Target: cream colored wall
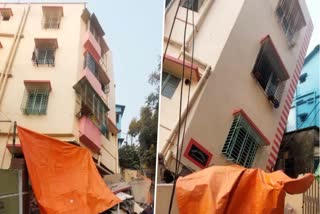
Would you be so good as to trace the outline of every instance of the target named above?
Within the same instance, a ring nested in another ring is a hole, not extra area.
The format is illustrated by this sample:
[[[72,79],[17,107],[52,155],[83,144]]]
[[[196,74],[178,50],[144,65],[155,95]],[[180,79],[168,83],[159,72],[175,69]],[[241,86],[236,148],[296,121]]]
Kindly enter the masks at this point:
[[[109,85],[110,91],[108,95],[108,106],[110,109],[108,113],[108,117],[111,119],[114,124],[116,124],[115,97],[116,83],[115,83],[113,66],[113,62],[112,51],[109,50],[106,55],[107,65],[107,73],[110,79],[110,81]],[[118,141],[117,134],[112,135],[110,132],[109,137],[110,145],[113,149],[115,151],[113,155],[114,161],[111,163],[116,166],[114,167],[117,174],[118,173],[120,172],[118,157]],[[106,164],[111,164],[108,163],[106,160]]]
[[[60,29],[50,29],[44,30],[41,25],[42,17],[42,6],[45,4],[32,4],[20,44],[18,48],[11,72],[13,76],[9,78],[1,107],[2,112],[13,121],[17,121],[18,125],[46,134],[62,140],[75,140],[79,142],[79,133],[78,120],[75,116],[79,109],[80,103],[73,88],[79,79],[80,73],[83,68],[83,36],[86,30],[86,25],[80,17],[85,6],[84,2],[78,4],[56,4],[63,7],[64,16],[62,17]],[[52,88],[50,93],[47,111],[47,115],[24,115],[20,109],[25,89],[23,82],[25,80],[50,80]],[[1,33],[8,33],[12,34],[16,33],[24,8],[27,8],[27,4],[6,4],[6,7],[11,7],[14,15],[7,23],[0,22],[0,40],[3,46],[0,50],[0,68],[2,73],[5,65],[5,60],[8,54],[13,41],[13,37],[3,37]],[[55,59],[55,67],[41,66],[34,66],[31,60],[33,50],[35,45],[34,38],[57,38],[59,47],[56,52]],[[110,135],[110,142],[106,142],[106,138],[102,137],[102,145],[100,157],[101,162],[112,171],[118,172],[118,159],[117,136]],[[108,74],[111,80],[108,104],[110,109],[109,116],[115,123],[115,93],[111,53],[108,53]],[[0,135],[0,159],[6,151],[3,168],[8,168],[10,163],[11,156],[5,146],[5,142],[9,139],[4,135]],[[7,133],[7,129],[0,129],[3,134]],[[8,141],[12,144],[12,138]],[[50,6],[55,6],[55,4],[50,4]],[[6,125],[0,124],[1,127]]]
[[[63,5],[64,17],[62,17],[60,29],[51,29],[45,30],[41,28],[42,14],[42,4],[32,4],[23,34],[24,38],[22,39],[18,48],[11,72],[13,76],[9,79],[1,106],[3,111],[10,119],[18,121],[18,124],[43,133],[69,134],[73,132],[73,126],[75,111],[75,93],[72,87],[76,82],[79,70],[78,66],[80,47],[80,17],[84,4]],[[52,88],[49,97],[47,112],[45,116],[31,115],[25,115],[20,111],[21,104],[25,89],[23,82],[25,80],[50,80]],[[55,60],[55,67],[50,67],[41,65],[38,67],[33,65],[31,58],[35,45],[34,38],[57,38],[59,47],[56,51]],[[7,7],[12,7],[14,16],[18,17],[21,16],[23,5],[7,4]]]
[[[209,78],[196,106],[196,112],[193,116],[186,132],[185,145],[183,151],[192,137],[214,154],[210,164],[221,165],[232,164],[220,153],[233,120],[232,111],[237,108],[242,108],[269,140],[271,142],[275,134],[284,103],[284,98],[278,109],[274,109],[260,87],[251,76],[251,72],[260,48],[260,40],[269,33],[290,75],[293,73],[305,33],[306,27],[301,30],[296,46],[290,49],[287,44],[286,38],[280,26],[274,13],[277,0],[261,1],[230,1],[215,0],[195,37],[195,58],[208,64],[213,68],[213,72]],[[269,152],[271,146],[259,147],[253,167],[265,167]],[[167,102],[161,96],[161,121],[172,121],[172,114],[165,113],[164,109],[178,109],[177,101]],[[171,26],[173,14],[171,12],[177,7],[173,5],[166,15],[166,32]],[[165,136],[170,135],[169,131],[160,128],[160,146],[164,144]],[[183,157],[182,163],[196,170],[199,168]],[[301,0],[302,9],[308,22],[309,16],[305,2]],[[178,53],[172,44],[168,52],[169,55]],[[287,87],[282,97],[287,96]],[[174,155],[176,147],[171,147]],[[183,31],[179,30],[182,36]]]

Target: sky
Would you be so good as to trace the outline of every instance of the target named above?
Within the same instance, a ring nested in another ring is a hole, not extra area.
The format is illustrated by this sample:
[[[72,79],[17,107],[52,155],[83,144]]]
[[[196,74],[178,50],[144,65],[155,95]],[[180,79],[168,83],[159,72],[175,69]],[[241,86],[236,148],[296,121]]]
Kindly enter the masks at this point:
[[[119,0],[113,1],[103,0],[89,0],[87,6],[90,11],[95,13],[101,25],[105,32],[105,38],[113,54],[113,62],[116,85],[116,103],[126,106],[122,122],[122,132],[125,133],[128,131],[128,127],[132,118],[139,117],[141,107],[145,104],[145,100],[147,96],[153,89],[148,83],[149,74],[157,68],[158,61],[162,51],[162,29],[164,0],[138,0],[134,1],[130,0]]]
[[[320,0],[306,0],[307,5],[313,22],[314,28],[310,43],[308,49],[307,53],[310,53],[316,45],[320,44],[320,5]]]
[[[145,103],[145,98],[153,89],[147,82],[149,74],[156,69],[162,47],[162,28],[164,0],[139,0],[135,1],[129,0],[118,0],[114,1],[106,0],[88,0],[87,6],[91,12],[95,13],[106,34],[105,38],[113,54],[113,61],[116,86],[116,103],[121,104],[126,106],[122,123],[122,131],[126,134],[130,122],[133,117],[139,117],[140,109]],[[306,0],[307,5],[313,21],[314,29],[310,44],[308,50],[308,54],[320,41],[320,0]],[[79,2],[80,0],[67,0],[67,2],[75,1]],[[17,0],[10,0],[6,2],[17,2]],[[46,2],[46,0],[41,0],[38,2]],[[64,0],[55,0],[57,2]]]

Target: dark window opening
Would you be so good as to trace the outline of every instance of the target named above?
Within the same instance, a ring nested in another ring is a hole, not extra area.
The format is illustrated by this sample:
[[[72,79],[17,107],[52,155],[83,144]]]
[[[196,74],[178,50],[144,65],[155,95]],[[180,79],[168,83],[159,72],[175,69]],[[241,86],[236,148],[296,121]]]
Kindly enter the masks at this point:
[[[275,108],[279,107],[281,99],[285,85],[285,81],[289,78],[285,68],[280,59],[269,36],[268,38],[264,39],[255,63],[252,73],[255,78],[266,94],[266,95]]]
[[[205,167],[207,164],[209,157],[208,155],[195,145],[193,144],[190,149],[188,153],[188,157],[189,156],[194,160],[200,164]]]
[[[302,122],[306,121],[308,114],[309,113],[302,113],[297,116],[300,118],[301,122]]]
[[[10,16],[3,16],[2,20],[5,21],[9,21],[10,20]]]
[[[204,1],[205,0],[182,0],[181,5],[182,7],[187,8],[190,10],[192,10],[196,12],[198,12],[200,9]]]
[[[294,45],[294,37],[297,32],[303,27],[307,24],[306,23],[298,0],[279,0],[276,10],[276,14],[278,18],[284,32],[289,42],[289,45],[292,46]]]
[[[305,82],[308,75],[309,74],[306,73],[302,74],[299,78],[300,83],[301,83]]]

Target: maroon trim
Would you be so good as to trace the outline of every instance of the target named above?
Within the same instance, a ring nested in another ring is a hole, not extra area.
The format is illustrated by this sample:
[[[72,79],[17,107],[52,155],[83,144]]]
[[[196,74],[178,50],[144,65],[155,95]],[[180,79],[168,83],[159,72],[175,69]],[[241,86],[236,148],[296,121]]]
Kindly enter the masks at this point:
[[[3,48],[1,41],[0,43],[0,48]]]
[[[233,111],[233,115],[239,114],[239,112],[242,116],[246,117],[245,118],[250,124],[258,133],[263,139],[267,145],[270,145],[270,141],[268,139],[263,133],[255,124],[250,118],[244,111],[243,109],[237,109]]]
[[[270,36],[271,35],[268,35],[264,37],[260,42],[261,46],[266,40],[269,40],[271,45],[273,49],[276,54],[277,57],[280,61],[281,66],[282,66],[285,73],[288,79],[290,76],[282,60],[282,59],[279,54]]]
[[[268,159],[268,163],[272,166],[274,165],[274,161],[273,163],[272,159]]]
[[[267,171],[271,172],[272,170],[270,166],[268,164],[266,167]]]
[[[273,159],[275,162],[277,160],[276,155],[272,152],[271,151],[270,155]]]
[[[278,149],[280,148],[277,148],[273,146],[272,145],[272,150],[276,153],[278,153]]]
[[[280,145],[280,144],[275,138],[274,143],[279,149]]]
[[[190,161],[196,165],[200,168],[202,169],[208,166],[211,161],[212,157],[212,153],[211,153],[205,148],[200,144],[192,138],[191,138],[187,147],[184,153],[184,156]],[[202,165],[191,157],[189,154],[190,150],[193,144],[194,145],[197,147],[208,156],[208,158],[205,166]]]
[[[193,70],[196,72],[197,79],[199,82],[200,78],[200,75],[199,70],[197,65],[193,64],[191,68],[191,63],[190,63],[186,61],[185,62],[185,67]],[[183,60],[180,60],[167,54],[164,56],[164,60],[168,60],[175,63],[180,65],[183,66]]]
[[[27,86],[29,84],[38,84],[36,83],[41,84],[47,84],[49,87],[50,92],[52,88],[51,86],[51,82],[48,80],[24,80],[24,85]]]

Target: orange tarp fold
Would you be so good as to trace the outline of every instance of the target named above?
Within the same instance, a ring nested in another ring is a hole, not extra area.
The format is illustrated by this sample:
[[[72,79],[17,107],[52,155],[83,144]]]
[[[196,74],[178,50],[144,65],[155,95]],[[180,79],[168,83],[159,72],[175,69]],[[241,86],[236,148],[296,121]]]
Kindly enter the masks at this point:
[[[100,176],[93,161],[90,153],[87,149],[75,146],[26,129],[18,126],[18,134],[21,144],[33,190],[39,205],[40,210],[42,214],[94,214],[102,212],[112,207],[121,202],[119,198],[113,194],[111,190],[106,185]]]
[[[284,213],[285,193],[295,194],[305,192],[310,186],[314,179],[313,175],[309,173],[298,179],[293,179],[285,175],[282,171],[278,171],[271,173],[267,173],[260,169],[247,169],[236,165],[231,166],[215,166],[196,172],[184,177],[179,178],[176,185],[176,198],[178,203],[179,213],[188,214],[213,214],[247,214],[251,213],[260,214],[279,214]]]

